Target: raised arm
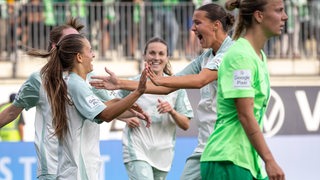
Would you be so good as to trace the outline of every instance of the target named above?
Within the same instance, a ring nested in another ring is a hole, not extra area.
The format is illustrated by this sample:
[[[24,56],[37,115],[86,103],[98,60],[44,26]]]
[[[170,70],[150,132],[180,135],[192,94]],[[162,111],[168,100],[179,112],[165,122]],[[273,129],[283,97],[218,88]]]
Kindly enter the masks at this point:
[[[147,79],[145,71],[144,70],[140,78],[139,84],[137,89],[124,98],[116,102],[112,103],[105,108],[97,117],[106,121],[109,122],[116,118],[127,110],[129,110],[138,98],[145,92],[146,88],[146,83]],[[149,125],[151,123],[150,119],[146,119]]]
[[[117,119],[132,118],[138,117],[139,118],[147,120],[150,119],[149,115],[145,112],[142,109],[137,103],[134,103],[130,108],[118,116]],[[119,98],[115,98],[111,100],[105,102],[106,105],[109,106],[114,103],[116,103],[122,99]]]
[[[215,80],[217,80],[217,72],[216,70],[212,70],[205,68],[201,70],[199,74],[193,74],[181,76],[168,76],[164,77],[156,76],[152,70],[148,67],[146,67],[148,76],[153,83],[153,84],[157,86],[161,86],[178,89],[193,89],[193,88],[197,89],[201,88],[211,82]]]
[[[120,89],[133,91],[134,90],[138,87],[139,82],[130,80],[120,79],[111,71],[109,69],[105,68],[105,70],[109,76],[92,76],[91,79],[90,84],[94,87],[98,89],[116,90]],[[168,94],[176,90],[175,88],[159,87],[154,85],[152,82],[148,81],[146,87],[145,93],[154,94]]]

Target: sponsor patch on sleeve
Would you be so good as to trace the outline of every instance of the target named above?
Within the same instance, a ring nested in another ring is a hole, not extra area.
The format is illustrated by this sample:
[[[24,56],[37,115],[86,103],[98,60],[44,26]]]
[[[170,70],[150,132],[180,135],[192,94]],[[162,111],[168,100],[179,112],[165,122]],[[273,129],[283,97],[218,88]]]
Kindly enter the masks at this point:
[[[251,86],[251,71],[249,70],[236,70],[235,72],[234,70],[233,77],[233,84],[234,88],[250,88]]]
[[[92,95],[87,97],[86,96],[86,100],[89,105],[91,108],[95,108],[102,104],[102,102],[96,97]]]

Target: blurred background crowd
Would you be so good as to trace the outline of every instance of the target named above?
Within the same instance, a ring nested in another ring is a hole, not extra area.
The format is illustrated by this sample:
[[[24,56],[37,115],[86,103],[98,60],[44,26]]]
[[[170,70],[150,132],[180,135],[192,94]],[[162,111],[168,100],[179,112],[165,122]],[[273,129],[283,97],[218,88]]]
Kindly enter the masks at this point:
[[[31,48],[47,50],[49,43],[49,33],[53,27],[63,24],[70,17],[77,17],[85,27],[83,33],[85,33],[91,42],[96,55],[95,64],[105,65],[105,61],[119,63],[122,71],[132,71],[130,75],[138,74],[139,65],[144,43],[153,36],[161,37],[168,42],[169,54],[173,63],[182,60],[186,61],[191,60],[202,52],[198,39],[191,30],[193,11],[201,5],[212,2],[224,5],[225,0],[0,0],[0,77],[3,93],[0,97],[0,103],[7,103],[7,98],[10,93],[17,92],[24,78],[28,77],[37,67],[32,58],[28,57],[25,52]],[[271,62],[288,62],[297,63],[299,72],[294,69],[286,74],[293,74],[306,75],[310,74],[318,76],[320,69],[319,63],[320,57],[320,0],[285,0],[286,11],[289,17],[282,36],[270,39],[264,50]],[[290,64],[279,64],[271,66],[270,71],[271,75],[285,69],[290,69]],[[23,79],[19,82],[13,81],[8,82],[7,79]],[[310,65],[301,67],[302,63]],[[174,69],[180,65],[173,65]],[[317,70],[311,71],[312,67]],[[26,71],[23,69],[31,69]]]
[[[136,60],[140,59],[142,46],[150,37],[159,36],[165,39],[169,44],[170,56],[174,59],[188,59],[190,60],[201,52],[201,48],[197,43],[197,38],[190,30],[192,23],[192,14],[195,8],[205,3],[212,2],[223,4],[226,0],[110,0],[0,0],[0,61],[14,61],[19,60],[19,52],[23,53],[30,48],[47,49],[49,33],[52,27],[65,22],[66,18],[71,17],[78,17],[86,27],[84,31],[94,46],[98,60],[114,60],[119,58],[127,60]],[[320,0],[285,0],[286,7],[286,11],[289,17],[284,32],[282,36],[270,40],[265,49],[269,58],[286,59],[320,59],[320,46],[318,42],[320,41]]]

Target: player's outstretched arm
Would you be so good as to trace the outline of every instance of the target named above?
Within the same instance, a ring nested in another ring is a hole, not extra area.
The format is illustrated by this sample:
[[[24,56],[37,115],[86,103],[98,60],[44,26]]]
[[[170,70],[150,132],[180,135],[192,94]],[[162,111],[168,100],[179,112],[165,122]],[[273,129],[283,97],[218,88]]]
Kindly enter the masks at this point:
[[[19,114],[23,111],[24,108],[20,108],[15,106],[12,104],[0,113],[0,128],[11,122],[17,118]]]

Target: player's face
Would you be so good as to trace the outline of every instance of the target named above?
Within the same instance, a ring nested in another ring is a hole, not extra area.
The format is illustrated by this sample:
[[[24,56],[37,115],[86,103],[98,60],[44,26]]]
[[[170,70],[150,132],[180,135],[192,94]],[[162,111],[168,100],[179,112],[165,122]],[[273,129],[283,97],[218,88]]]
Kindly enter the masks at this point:
[[[287,21],[288,17],[284,10],[284,5],[283,0],[268,0],[268,2],[264,9],[262,13],[263,17],[261,24],[262,25],[266,35],[268,38],[271,37],[275,36],[280,35],[283,30],[285,25],[285,21]]]
[[[153,42],[149,44],[147,48],[146,53],[144,56],[145,60],[146,61],[153,72],[158,75],[162,75],[164,69],[166,64],[168,63],[167,46],[164,44],[160,42]]]
[[[84,52],[80,53],[82,58],[83,67],[87,74],[88,73],[90,72],[93,71],[93,66],[92,62],[94,57],[95,57],[95,55],[92,50],[90,43],[87,39],[84,39],[83,42],[84,48],[83,46],[83,51]]]
[[[202,48],[212,48],[216,42],[216,35],[214,29],[214,22],[213,22],[208,18],[206,17],[207,13],[206,11],[196,10],[193,15],[193,24],[191,29],[195,34],[198,38],[200,42]]]

